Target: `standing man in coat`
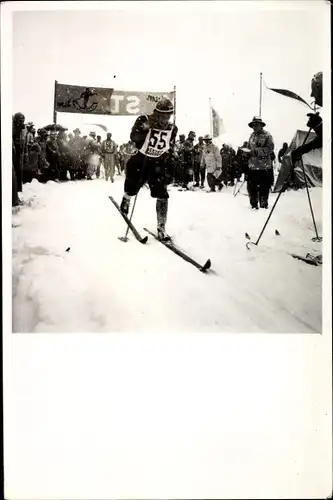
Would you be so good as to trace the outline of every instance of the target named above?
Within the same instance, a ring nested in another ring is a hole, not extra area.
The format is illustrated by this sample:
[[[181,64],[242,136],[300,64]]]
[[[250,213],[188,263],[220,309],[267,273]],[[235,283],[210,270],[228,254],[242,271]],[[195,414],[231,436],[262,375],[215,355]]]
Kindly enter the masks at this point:
[[[188,137],[183,144],[183,146],[180,153],[182,174],[181,173],[182,181],[181,187],[186,190],[190,189],[188,185],[193,179],[194,167],[194,140],[196,135],[194,131],[190,131]]]
[[[209,134],[203,137],[204,144],[203,153],[201,161],[201,168],[207,168],[207,181],[211,192],[215,192],[216,185],[219,191],[221,191],[223,187],[222,178],[222,164],[220,152],[218,147],[212,143],[212,139]]]
[[[13,116],[12,129],[13,153],[13,162],[16,178],[17,192],[22,192],[23,186],[23,166],[27,159],[27,146],[26,139],[25,116],[21,113],[17,113]]]
[[[202,154],[203,154],[204,144],[203,138],[201,135],[198,139],[198,143],[194,146],[194,178],[195,182],[194,187],[199,187],[199,185],[202,189],[204,187],[205,175],[205,171],[204,169],[200,169]]]
[[[110,179],[113,184],[114,178],[116,162],[117,147],[116,143],[112,139],[112,134],[107,132],[107,138],[102,144],[102,155],[104,163],[105,177],[106,182]]]
[[[260,117],[254,117],[252,121],[247,125],[254,130],[253,131],[249,139],[249,143],[250,155],[248,167],[249,167],[247,182],[249,196],[252,209],[258,209],[260,203],[260,208],[268,208],[269,191],[272,184],[272,154],[274,151],[274,143],[271,134],[263,129],[266,125]]]

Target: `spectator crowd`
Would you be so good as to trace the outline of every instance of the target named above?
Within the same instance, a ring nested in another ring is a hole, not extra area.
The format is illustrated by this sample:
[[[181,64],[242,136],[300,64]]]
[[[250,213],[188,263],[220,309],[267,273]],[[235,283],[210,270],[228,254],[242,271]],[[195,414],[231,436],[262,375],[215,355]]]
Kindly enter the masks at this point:
[[[81,136],[80,130],[76,129],[71,133],[67,134],[67,129],[59,125],[49,125],[36,131],[34,124],[30,122],[25,125],[25,116],[21,113],[16,113],[13,117],[12,130],[12,206],[21,204],[19,194],[23,189],[23,184],[29,182],[34,178],[43,183],[52,180],[58,182],[79,179],[92,179],[94,174],[97,179],[101,176],[101,167],[104,166],[104,176],[106,181],[114,182],[115,173],[120,176],[125,171],[128,160],[136,151],[134,144],[130,141],[119,146],[113,141],[111,133],[107,133],[104,140],[94,132],[90,132],[89,136]]]
[[[102,165],[104,169],[104,177],[106,181],[114,182],[114,176],[125,173],[128,160],[137,151],[132,140],[118,146],[112,138],[112,133],[107,133],[104,140],[94,132],[90,132],[89,136],[82,136],[78,127],[71,133],[59,125],[52,124],[37,130],[31,122],[25,124],[25,116],[21,113],[16,113],[13,117],[13,158],[12,175],[13,179],[12,202],[13,206],[21,204],[18,193],[22,192],[23,184],[29,182],[34,178],[43,183],[52,180],[58,182],[69,180],[100,178]],[[223,186],[232,186],[243,177],[247,182],[251,208],[266,208],[268,204],[268,192],[274,181],[273,165],[275,160],[273,139],[269,133],[264,130],[265,124],[260,118],[255,117],[249,125],[254,130],[249,139],[235,151],[231,145],[223,144],[221,150],[214,144],[210,135],[200,136],[197,143],[195,131],[190,131],[187,137],[181,134],[169,153],[169,163],[171,167],[171,183],[182,190],[197,188],[202,189],[207,182],[210,191],[222,190]],[[277,158],[281,161],[286,149],[285,143]]]

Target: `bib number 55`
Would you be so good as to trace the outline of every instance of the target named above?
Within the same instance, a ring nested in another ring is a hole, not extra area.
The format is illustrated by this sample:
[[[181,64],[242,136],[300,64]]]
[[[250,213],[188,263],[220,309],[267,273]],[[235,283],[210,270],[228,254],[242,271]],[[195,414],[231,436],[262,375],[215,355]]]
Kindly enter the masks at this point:
[[[149,141],[149,145],[153,148],[158,150],[162,150],[166,148],[167,146],[166,139],[169,133],[165,131],[151,130],[151,136]]]

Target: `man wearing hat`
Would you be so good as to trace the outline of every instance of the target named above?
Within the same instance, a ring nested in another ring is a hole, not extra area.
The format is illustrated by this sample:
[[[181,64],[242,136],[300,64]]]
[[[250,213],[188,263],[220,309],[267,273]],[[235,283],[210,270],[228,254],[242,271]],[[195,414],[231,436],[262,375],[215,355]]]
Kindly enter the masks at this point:
[[[268,208],[268,203],[269,191],[272,184],[272,154],[274,151],[274,144],[272,136],[264,128],[266,125],[260,117],[254,117],[252,121],[248,124],[253,130],[248,142],[248,146],[250,150],[249,157],[247,183],[250,202],[252,209],[259,209],[259,203],[261,208]]]
[[[171,239],[167,234],[165,229],[167,218],[169,195],[167,189],[167,184],[172,181],[172,177],[170,157],[170,150],[175,142],[177,131],[177,127],[169,122],[174,111],[173,103],[167,98],[163,98],[158,101],[152,115],[142,115],[137,118],[131,131],[130,138],[135,144],[138,151],[129,160],[127,164],[126,175],[123,198],[121,204],[121,211],[127,215],[129,211],[131,197],[135,196],[145,183],[149,185],[151,196],[156,199],[157,228],[158,239],[167,240]]]
[[[212,139],[210,135],[206,134],[203,138],[204,145],[202,157],[201,162],[201,168],[207,168],[207,181],[211,192],[215,192],[216,185],[218,188],[220,192],[223,188],[222,177],[222,162],[220,153],[218,147],[212,143]]]

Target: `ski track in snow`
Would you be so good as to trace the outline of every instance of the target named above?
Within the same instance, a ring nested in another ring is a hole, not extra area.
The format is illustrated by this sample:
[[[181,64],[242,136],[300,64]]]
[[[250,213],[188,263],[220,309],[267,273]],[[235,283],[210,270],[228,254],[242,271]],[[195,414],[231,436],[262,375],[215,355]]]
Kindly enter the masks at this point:
[[[111,193],[120,204],[124,178],[117,176],[114,185],[101,180],[39,184],[36,180],[24,186],[24,206],[14,213],[12,219],[13,265],[13,332],[78,332],[235,332],[312,333],[321,331],[321,267],[309,266],[292,258],[288,253],[321,252],[321,243],[312,243],[313,227],[305,191],[289,192],[282,195],[258,247],[246,248],[245,231],[255,241],[270,211],[262,210],[250,211],[245,185],[235,199],[231,187],[214,194],[203,191],[180,192],[171,186],[167,229],[178,246],[202,264],[211,257],[213,272],[204,275],[149,236],[147,245],[140,245],[129,232],[130,240],[125,244],[117,238],[125,234],[126,225],[108,197]],[[143,226],[156,230],[155,200],[150,197],[149,190],[141,189],[132,222],[144,236]],[[321,235],[322,189],[311,189],[318,230]],[[274,236],[275,229],[279,230],[281,236]],[[270,195],[271,206],[276,195]]]

